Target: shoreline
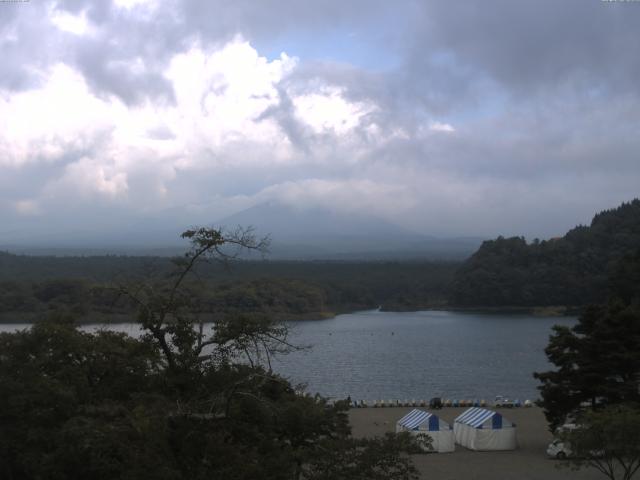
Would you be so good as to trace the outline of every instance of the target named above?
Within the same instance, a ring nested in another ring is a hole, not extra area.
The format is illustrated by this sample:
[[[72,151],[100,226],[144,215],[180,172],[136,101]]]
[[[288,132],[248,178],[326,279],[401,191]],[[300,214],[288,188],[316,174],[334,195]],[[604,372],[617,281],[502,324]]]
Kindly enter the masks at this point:
[[[527,315],[550,318],[555,317],[561,318],[579,315],[583,307],[568,307],[564,306],[544,307],[515,307],[511,306],[497,307],[466,307],[441,305],[423,306],[415,308],[407,308],[387,309],[383,306],[366,309],[359,308],[355,309],[318,312],[310,312],[302,314],[277,314],[286,322],[319,321],[333,319],[341,315],[378,311],[384,313],[413,313],[430,311],[504,315]],[[122,313],[112,314],[97,313],[82,316],[76,324],[81,325],[100,325],[105,324],[110,325],[135,323],[135,313],[127,314]],[[15,312],[16,318],[11,318],[14,312],[3,312],[0,316],[0,324],[11,324],[28,325],[36,323],[52,312]]]
[[[464,306],[446,306],[442,307],[433,307],[428,310],[476,313],[485,314],[517,314],[530,315],[544,317],[557,317],[576,316],[580,314],[585,307],[573,306],[533,306],[529,307],[511,306],[499,306],[495,307],[483,306],[474,306],[468,307]]]
[[[499,412],[507,419],[516,423],[518,448],[512,451],[472,451],[456,444],[454,453],[429,453],[412,455],[413,463],[419,471],[421,479],[438,480],[458,480],[462,478],[469,478],[475,480],[516,479],[539,480],[596,480],[601,478],[601,473],[593,469],[574,471],[560,467],[560,461],[547,458],[545,449],[553,439],[542,411],[539,407],[534,406],[527,408],[488,408]],[[364,438],[383,435],[395,431],[395,422],[415,407],[388,407],[386,408],[351,408],[348,413],[353,437]],[[451,425],[456,417],[467,409],[446,407],[439,410],[417,407],[421,410],[430,411]]]

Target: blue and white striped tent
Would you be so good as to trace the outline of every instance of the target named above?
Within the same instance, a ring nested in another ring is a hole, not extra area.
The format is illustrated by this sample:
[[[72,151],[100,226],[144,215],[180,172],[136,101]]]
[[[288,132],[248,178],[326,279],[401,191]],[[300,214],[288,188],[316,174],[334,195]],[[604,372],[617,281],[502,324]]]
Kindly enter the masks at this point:
[[[515,424],[504,418],[500,413],[482,408],[474,407],[468,409],[455,419],[454,424],[454,433],[456,443],[473,450],[512,450],[517,448],[516,429]]]
[[[427,434],[432,440],[432,450],[439,453],[451,452],[455,450],[453,430],[451,426],[432,413],[416,409],[413,410],[396,422],[396,432],[400,432],[407,431],[414,435]]]

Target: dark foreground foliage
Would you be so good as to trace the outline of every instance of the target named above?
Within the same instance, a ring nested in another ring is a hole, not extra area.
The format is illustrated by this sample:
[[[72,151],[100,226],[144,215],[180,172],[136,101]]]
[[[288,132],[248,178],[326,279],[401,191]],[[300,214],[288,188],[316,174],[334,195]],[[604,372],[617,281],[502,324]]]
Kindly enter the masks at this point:
[[[640,470],[640,283],[640,252],[626,256],[617,265],[610,281],[611,296],[606,304],[589,306],[573,328],[556,326],[546,351],[549,360],[556,366],[555,370],[534,374],[541,382],[542,405],[551,428],[570,448],[566,463],[575,468],[587,466],[593,467],[612,480],[619,479],[629,480]],[[572,427],[557,428],[568,422]]]
[[[139,320],[146,333],[139,339],[104,331],[89,333],[78,330],[70,317],[54,316],[19,333],[0,334],[0,478],[9,480],[46,479],[224,479],[229,480],[274,479],[408,479],[418,478],[407,454],[418,450],[411,437],[399,435],[370,439],[355,439],[350,436],[346,402],[331,404],[319,396],[304,394],[268,368],[271,356],[295,347],[287,343],[285,326],[264,316],[243,316],[218,320],[213,331],[207,332],[194,321],[191,299],[184,282],[195,265],[206,257],[225,258],[216,247],[236,242],[246,248],[261,248],[261,243],[243,233],[229,236],[210,230],[185,232],[193,246],[168,279],[121,285],[121,292],[138,306]]]
[[[581,416],[579,427],[565,432],[561,436],[562,440],[570,446],[572,454],[568,457],[566,463],[571,467],[577,469],[588,466],[597,470],[611,480],[631,480],[640,469],[640,405],[613,405],[596,410],[587,411]]]
[[[610,282],[611,297],[606,304],[589,306],[574,327],[556,326],[545,351],[551,363],[556,366],[556,370],[534,374],[542,383],[540,389],[545,413],[553,430],[569,417],[578,414],[583,404],[595,408],[607,405],[640,403],[640,290],[636,281],[640,273],[640,252],[622,258]]]

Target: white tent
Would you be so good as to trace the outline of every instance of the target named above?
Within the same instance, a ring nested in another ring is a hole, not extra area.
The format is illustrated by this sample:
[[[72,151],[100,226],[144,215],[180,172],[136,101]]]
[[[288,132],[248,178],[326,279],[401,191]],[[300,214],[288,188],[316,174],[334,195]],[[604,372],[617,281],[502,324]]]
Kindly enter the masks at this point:
[[[414,435],[427,434],[432,440],[432,446],[433,450],[425,449],[425,451],[432,451],[440,453],[453,452],[455,448],[453,431],[451,426],[432,413],[416,409],[413,410],[396,422],[396,433],[407,431]]]
[[[454,428],[455,442],[471,450],[481,450],[485,451],[494,450],[512,450],[517,448],[516,431],[516,425],[503,418],[503,416],[497,412],[481,408],[474,407],[467,410],[455,419],[454,424]]]

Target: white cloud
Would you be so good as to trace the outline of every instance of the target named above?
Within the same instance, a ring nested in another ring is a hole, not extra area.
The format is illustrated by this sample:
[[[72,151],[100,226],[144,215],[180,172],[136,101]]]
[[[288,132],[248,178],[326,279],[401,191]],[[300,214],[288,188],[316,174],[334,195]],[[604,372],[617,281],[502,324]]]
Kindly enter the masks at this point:
[[[165,74],[173,86],[177,103],[175,108],[167,113],[165,125],[181,139],[190,155],[184,158],[183,166],[197,164],[203,160],[198,154],[204,150],[213,151],[231,143],[244,142],[257,142],[272,150],[278,159],[287,155],[288,142],[275,122],[258,120],[259,115],[279,101],[277,85],[296,66],[297,60],[284,55],[270,62],[262,56],[247,42],[238,37],[218,50],[205,50],[196,46],[173,57]],[[240,157],[236,160],[240,162],[251,160]]]
[[[343,134],[353,129],[359,125],[362,117],[376,110],[375,106],[362,102],[350,102],[345,99],[343,89],[335,86],[322,87],[319,92],[305,94],[295,97],[293,101],[298,116],[318,133],[329,131],[339,134]]]
[[[113,120],[115,113],[120,107],[116,104],[99,99],[90,92],[82,76],[64,64],[57,64],[46,72],[41,72],[44,80],[42,87],[10,95],[6,92],[0,96],[0,164],[18,166],[28,163],[42,161],[54,161],[73,151],[90,148],[92,143],[104,132],[113,127]]]
[[[447,123],[444,123],[435,121],[429,124],[429,128],[431,131],[448,133],[455,132],[455,128],[451,125]]]
[[[47,198],[46,206],[55,198],[68,198],[73,194],[130,202],[139,211],[170,207],[179,195],[171,189],[176,176],[215,172],[233,176],[256,168],[267,172],[270,165],[331,164],[352,163],[384,136],[375,124],[369,123],[359,136],[349,134],[362,126],[364,117],[377,109],[372,103],[349,101],[341,88],[324,84],[299,94],[293,89],[285,94],[294,103],[297,120],[309,127],[311,135],[319,135],[310,155],[295,148],[288,133],[275,118],[265,117],[264,112],[282,103],[282,82],[297,68],[298,60],[283,54],[270,62],[239,36],[217,48],[205,48],[195,45],[171,58],[164,73],[174,89],[175,103],[147,101],[137,105],[126,105],[115,96],[100,95],[91,89],[82,74],[61,62],[42,72],[40,86],[18,93],[4,92],[0,98],[0,166],[18,169],[31,165],[61,163],[56,175],[48,179],[41,194]],[[137,56],[121,67],[129,71],[148,69],[144,59]],[[305,186],[319,191],[328,186],[317,182]],[[366,182],[356,187],[363,192],[370,187]],[[197,201],[197,192],[190,192],[189,201]],[[340,148],[349,154],[334,155]]]
[[[86,17],[86,12],[83,10],[80,14],[74,15],[66,11],[63,11],[52,9],[50,13],[50,19],[53,25],[62,31],[76,35],[81,36],[88,34],[93,33],[94,29],[90,24]]]
[[[127,9],[132,9],[141,6],[145,6],[147,7],[156,5],[157,1],[155,0],[114,0],[114,5],[120,8]]]

